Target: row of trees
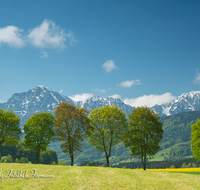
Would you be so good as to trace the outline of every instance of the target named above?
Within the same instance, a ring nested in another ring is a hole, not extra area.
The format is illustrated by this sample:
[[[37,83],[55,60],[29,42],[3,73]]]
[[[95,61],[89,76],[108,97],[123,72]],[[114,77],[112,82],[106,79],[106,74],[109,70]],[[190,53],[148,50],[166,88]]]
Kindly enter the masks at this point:
[[[109,159],[113,150],[114,146],[122,141],[125,145],[125,147],[129,147],[132,155],[137,156],[141,158],[144,170],[146,170],[146,161],[151,158],[158,151],[160,147],[158,145],[162,138],[163,131],[162,127],[163,123],[159,121],[159,115],[146,107],[139,107],[136,109],[134,109],[127,119],[125,112],[124,112],[116,106],[106,106],[97,108],[91,111],[91,112],[88,118],[88,111],[84,108],[78,108],[69,103],[65,102],[61,102],[56,108],[55,113],[54,111],[55,117],[54,125],[55,129],[55,139],[62,141],[61,147],[65,153],[69,153],[71,160],[71,165],[73,165],[74,153],[81,151],[82,145],[84,138],[88,138],[88,144],[96,149],[105,153],[106,157],[106,164],[109,168]]]
[[[144,170],[146,170],[146,161],[151,158],[160,149],[159,144],[162,138],[163,131],[162,127],[163,123],[159,121],[159,115],[146,107],[139,107],[133,110],[127,119],[125,112],[124,112],[116,106],[106,106],[97,108],[92,111],[88,117],[88,109],[77,107],[67,102],[60,102],[55,111],[54,112],[54,116],[50,113],[46,112],[33,114],[24,126],[25,138],[25,146],[31,150],[36,151],[36,164],[38,161],[40,151],[44,151],[50,142],[57,140],[62,142],[61,147],[63,152],[69,154],[71,159],[71,164],[73,167],[74,157],[74,153],[82,151],[82,143],[85,137],[88,139],[88,144],[96,149],[105,153],[106,157],[106,164],[109,168],[109,159],[113,150],[114,146],[122,141],[125,145],[125,147],[129,147],[132,155],[137,156],[141,158]],[[8,143],[18,139],[21,133],[19,126],[20,119],[11,111],[6,111],[0,110],[4,114],[12,114],[12,121],[7,120],[7,125],[3,123],[4,119],[0,116],[1,122],[0,120],[1,131],[5,133],[1,137],[0,146],[2,142]],[[3,130],[8,126],[14,127],[9,129],[7,131]],[[16,135],[12,137],[6,133],[11,133]]]

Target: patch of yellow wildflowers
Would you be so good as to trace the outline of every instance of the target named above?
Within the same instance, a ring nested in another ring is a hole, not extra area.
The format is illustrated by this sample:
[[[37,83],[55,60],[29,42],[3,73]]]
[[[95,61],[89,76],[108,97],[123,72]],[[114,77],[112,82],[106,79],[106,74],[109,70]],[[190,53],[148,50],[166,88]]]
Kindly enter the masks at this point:
[[[167,168],[165,169],[147,169],[147,171],[160,171],[175,172],[200,172],[200,168]],[[141,170],[143,169],[139,169],[137,170]]]

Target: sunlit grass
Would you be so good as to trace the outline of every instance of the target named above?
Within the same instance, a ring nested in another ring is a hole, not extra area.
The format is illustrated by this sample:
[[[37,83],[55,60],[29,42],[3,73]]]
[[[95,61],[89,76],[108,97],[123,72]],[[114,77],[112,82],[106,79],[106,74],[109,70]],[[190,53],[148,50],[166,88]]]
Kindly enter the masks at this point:
[[[185,173],[173,173],[180,170],[180,172],[184,171],[189,172],[187,171],[199,172],[200,170],[199,168],[163,169],[159,169],[153,170],[147,169],[147,171],[132,169],[114,168],[100,167],[72,166],[52,165],[30,164],[0,163],[0,169],[2,169],[1,175],[7,176],[9,174],[5,171],[8,169],[13,169],[13,172],[18,173],[21,169],[23,174],[27,169],[28,173],[28,178],[0,178],[0,189],[20,189],[18,190],[25,189],[65,189],[69,190],[98,189],[114,190],[121,189],[153,189],[177,189],[183,190],[186,189],[200,189],[200,184],[199,175],[193,175]],[[54,178],[31,178],[33,172],[30,171],[37,168],[37,174],[42,175],[54,175]]]

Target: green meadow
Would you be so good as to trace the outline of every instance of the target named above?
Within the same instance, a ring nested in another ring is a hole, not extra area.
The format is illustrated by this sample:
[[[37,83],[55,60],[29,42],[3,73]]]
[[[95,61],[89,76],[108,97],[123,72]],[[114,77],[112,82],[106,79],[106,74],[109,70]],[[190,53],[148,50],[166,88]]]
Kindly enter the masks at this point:
[[[107,189],[105,190],[114,189],[142,189],[140,190],[149,189],[178,189],[185,190],[196,189],[200,189],[200,176],[197,171],[197,173],[177,173],[166,171],[148,171],[129,169],[110,168],[102,167],[90,167],[72,166],[55,165],[25,164],[5,163],[1,163],[0,166],[2,178],[0,178],[0,189],[7,189],[5,190],[14,189],[18,190],[25,189],[72,189],[72,190],[76,189],[80,190],[85,189]],[[27,178],[10,178],[12,177],[6,178],[11,173],[6,171],[12,169],[12,174],[10,175],[17,176],[22,169],[21,177],[27,172]],[[54,178],[37,178],[42,175],[50,176],[54,174]],[[33,178],[33,171],[30,170],[37,170],[35,176],[38,176]]]

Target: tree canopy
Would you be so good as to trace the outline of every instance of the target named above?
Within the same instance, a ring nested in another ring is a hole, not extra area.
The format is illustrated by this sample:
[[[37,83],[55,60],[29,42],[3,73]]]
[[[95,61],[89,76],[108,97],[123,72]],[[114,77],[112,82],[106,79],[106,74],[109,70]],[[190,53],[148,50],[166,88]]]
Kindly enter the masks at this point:
[[[105,153],[106,157],[107,167],[109,167],[109,157],[111,156],[112,148],[120,142],[122,134],[126,129],[126,117],[125,112],[124,112],[116,106],[112,106],[108,105],[106,106],[97,108],[91,111],[89,118],[90,118],[92,129],[88,134],[87,139],[88,137],[88,142],[90,146],[94,146],[94,148]]]
[[[16,115],[13,111],[4,111],[4,110],[0,108],[0,148],[3,142],[4,143],[8,145],[10,145],[14,144],[19,140],[22,133],[20,127],[20,117]]]
[[[147,159],[151,159],[160,148],[159,143],[162,139],[162,136],[164,131],[162,128],[163,123],[159,121],[159,117],[158,114],[146,107],[139,107],[135,109],[134,109],[130,115],[128,117],[129,121],[128,122],[128,129],[126,133],[123,137],[123,141],[125,145],[125,147],[130,147],[131,155],[137,156],[141,159],[144,170],[146,170],[146,163]]]
[[[62,101],[64,102],[59,102],[59,104],[54,112],[55,116],[54,127],[56,135],[55,137],[57,141],[58,140],[62,142],[63,143],[59,146],[62,148],[62,152],[67,153],[69,153],[71,161],[71,166],[73,166],[74,158],[74,153],[77,152],[82,152],[82,150],[81,150],[83,146],[82,141],[83,143],[85,132],[89,129],[89,125],[88,110],[84,108],[81,108],[77,107],[70,103],[66,102]]]
[[[40,113],[34,114],[29,118],[24,126],[25,138],[25,147],[26,147],[32,150],[36,151],[36,165],[38,162],[40,151],[45,151],[47,147],[50,143],[52,140],[54,136],[53,124],[54,118],[52,114],[48,112],[42,112],[44,113]]]
[[[197,119],[195,124],[191,125],[191,131],[192,129],[191,136],[191,147],[194,157],[195,158],[199,160],[200,160],[200,119]]]

